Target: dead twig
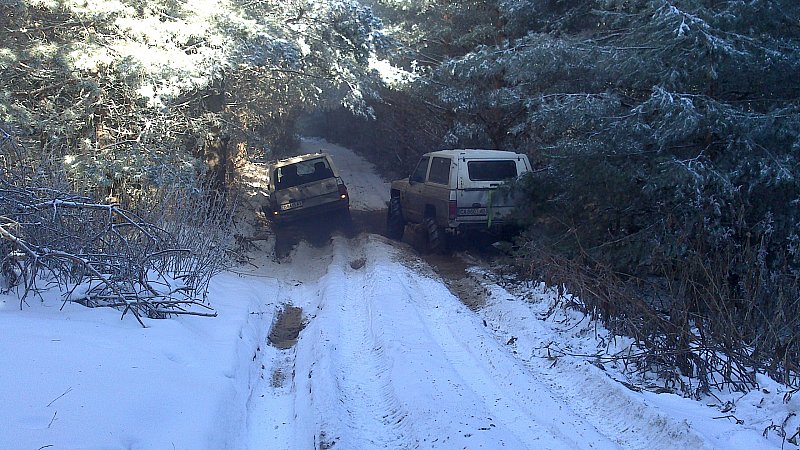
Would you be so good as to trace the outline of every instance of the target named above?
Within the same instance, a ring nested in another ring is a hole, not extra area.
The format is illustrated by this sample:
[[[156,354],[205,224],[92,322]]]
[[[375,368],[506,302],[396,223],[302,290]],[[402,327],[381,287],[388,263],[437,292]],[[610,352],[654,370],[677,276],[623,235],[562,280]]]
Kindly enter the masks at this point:
[[[66,391],[54,399],[49,403],[48,403],[47,407],[49,407],[59,399],[66,395],[67,394],[72,391],[72,387],[69,387]]]
[[[733,415],[727,415],[723,416],[714,417],[711,419],[733,419],[737,425],[742,425],[746,422],[743,420],[737,418]]]

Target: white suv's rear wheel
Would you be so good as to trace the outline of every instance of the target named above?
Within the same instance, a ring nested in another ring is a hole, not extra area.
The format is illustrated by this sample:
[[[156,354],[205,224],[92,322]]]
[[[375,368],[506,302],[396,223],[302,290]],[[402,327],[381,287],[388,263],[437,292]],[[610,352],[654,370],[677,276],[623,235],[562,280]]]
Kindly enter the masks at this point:
[[[446,239],[447,237],[444,231],[435,223],[435,218],[431,216],[426,216],[423,223],[426,232],[427,244],[427,250],[432,253],[443,253],[447,251]]]

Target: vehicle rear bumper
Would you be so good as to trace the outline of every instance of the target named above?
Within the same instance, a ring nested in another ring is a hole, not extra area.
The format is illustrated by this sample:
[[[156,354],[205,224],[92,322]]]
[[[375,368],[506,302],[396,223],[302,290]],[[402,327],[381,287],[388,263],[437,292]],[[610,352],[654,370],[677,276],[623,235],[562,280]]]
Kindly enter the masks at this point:
[[[349,198],[337,200],[333,202],[329,202],[314,206],[299,208],[295,210],[281,211],[268,211],[269,219],[274,223],[281,224],[316,216],[323,216],[343,212],[349,210]]]
[[[495,219],[490,224],[488,220],[484,221],[468,221],[470,222],[459,221],[451,222],[449,227],[461,230],[486,230],[498,228],[502,228],[514,225],[513,222],[501,219]]]
[[[454,219],[450,219],[449,223],[450,227],[469,229],[484,229],[504,226],[513,223],[513,220],[511,220],[512,212],[511,208],[498,209],[491,217],[488,215],[457,215]]]
[[[456,220],[452,220],[448,223],[448,227],[451,232],[459,234],[474,232],[488,232],[494,234],[506,234],[514,232],[520,225],[510,217],[506,216],[492,218],[491,222],[487,217],[474,217],[464,218],[459,216]]]

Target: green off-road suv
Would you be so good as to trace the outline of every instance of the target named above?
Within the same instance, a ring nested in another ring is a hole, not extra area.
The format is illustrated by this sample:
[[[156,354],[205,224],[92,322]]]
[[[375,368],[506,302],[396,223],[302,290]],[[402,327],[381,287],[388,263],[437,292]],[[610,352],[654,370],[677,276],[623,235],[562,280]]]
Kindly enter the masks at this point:
[[[333,164],[330,156],[324,153],[316,153],[297,156],[280,160],[267,164],[267,186],[263,193],[267,198],[263,209],[268,219],[277,225],[297,219],[312,216],[349,216],[349,197],[347,189]]]

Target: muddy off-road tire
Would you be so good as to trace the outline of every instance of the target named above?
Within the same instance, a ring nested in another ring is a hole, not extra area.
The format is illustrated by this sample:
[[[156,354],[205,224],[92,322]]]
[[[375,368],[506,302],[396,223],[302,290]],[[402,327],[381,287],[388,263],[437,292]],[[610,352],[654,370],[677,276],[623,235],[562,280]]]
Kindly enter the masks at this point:
[[[428,216],[424,218],[423,224],[426,234],[427,251],[431,253],[441,254],[447,252],[447,238],[446,234],[436,223],[435,218],[431,216]]]
[[[405,221],[403,218],[399,197],[391,197],[387,211],[386,233],[388,238],[396,240],[401,240],[403,236],[405,227]]]

